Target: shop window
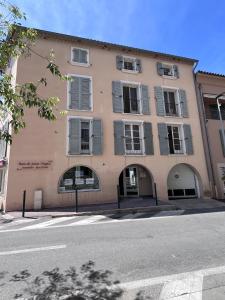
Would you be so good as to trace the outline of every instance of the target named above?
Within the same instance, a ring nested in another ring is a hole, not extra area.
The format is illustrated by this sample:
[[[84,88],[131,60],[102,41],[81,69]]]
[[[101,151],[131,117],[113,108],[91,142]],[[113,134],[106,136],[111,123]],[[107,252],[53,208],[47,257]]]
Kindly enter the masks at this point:
[[[82,190],[98,190],[99,188],[99,181],[97,176],[94,171],[87,167],[83,166],[77,166],[70,169],[64,173],[60,181],[59,188],[59,192],[71,192],[77,190],[75,189]]]

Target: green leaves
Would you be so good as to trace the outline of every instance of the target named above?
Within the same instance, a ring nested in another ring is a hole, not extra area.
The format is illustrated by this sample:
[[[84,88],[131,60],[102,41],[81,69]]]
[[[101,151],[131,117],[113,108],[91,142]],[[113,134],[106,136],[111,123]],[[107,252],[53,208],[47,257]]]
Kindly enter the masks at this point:
[[[11,126],[13,133],[17,133],[26,126],[24,117],[26,109],[36,108],[39,117],[51,121],[56,119],[56,107],[59,102],[59,98],[54,96],[46,98],[43,98],[38,92],[40,85],[47,87],[47,79],[43,77],[35,83],[33,82],[29,82],[14,86],[13,83],[13,78],[11,74],[10,67],[12,59],[15,59],[22,55],[25,57],[28,55],[36,55],[47,61],[46,62],[46,67],[50,72],[51,74],[61,80],[70,80],[70,78],[61,74],[59,68],[55,62],[55,52],[51,49],[48,57],[44,56],[40,53],[35,52],[32,47],[38,35],[36,30],[23,27],[20,26],[20,21],[26,19],[25,14],[17,7],[6,1],[0,1],[0,6],[1,10],[0,17],[0,70],[5,70],[4,74],[0,78],[0,121],[3,124],[7,118]],[[12,137],[8,131],[2,129],[0,132],[0,139],[3,139],[8,142],[12,143]],[[62,113],[64,116],[65,112]]]

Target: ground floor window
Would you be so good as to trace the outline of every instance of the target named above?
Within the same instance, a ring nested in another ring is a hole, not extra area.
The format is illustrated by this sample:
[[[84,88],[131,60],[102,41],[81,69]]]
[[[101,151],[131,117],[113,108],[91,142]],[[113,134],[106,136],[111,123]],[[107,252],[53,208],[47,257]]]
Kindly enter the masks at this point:
[[[82,190],[94,190],[99,189],[99,181],[97,176],[94,171],[87,167],[83,166],[77,166],[70,169],[64,173],[60,181],[59,187],[59,191],[62,192],[74,191],[75,189]]]
[[[183,142],[182,135],[181,126],[175,125],[167,125],[168,136],[169,146],[169,150],[170,154],[183,154],[184,152]]]

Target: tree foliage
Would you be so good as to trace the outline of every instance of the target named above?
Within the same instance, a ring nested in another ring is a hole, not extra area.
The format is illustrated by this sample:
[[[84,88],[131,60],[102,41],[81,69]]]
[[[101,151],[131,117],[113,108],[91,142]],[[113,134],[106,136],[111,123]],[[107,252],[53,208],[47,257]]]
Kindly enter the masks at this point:
[[[36,82],[30,82],[14,85],[12,75],[9,71],[12,60],[22,56],[37,55],[46,61],[46,67],[49,72],[60,80],[67,80],[68,78],[62,75],[55,61],[54,51],[50,51],[49,56],[43,56],[32,49],[38,34],[36,30],[24,27],[22,27],[20,22],[27,19],[26,18],[25,14],[21,12],[19,8],[6,1],[0,1],[0,70],[2,70],[0,78],[0,119],[1,123],[0,130],[0,139],[6,140],[8,142],[12,143],[12,135],[8,128],[12,128],[12,133],[17,133],[26,126],[24,115],[26,108],[37,108],[38,117],[52,121],[56,119],[55,110],[60,98],[54,96],[46,98],[39,95],[38,91],[41,86],[46,86],[47,82],[46,78],[41,78]],[[7,118],[9,122],[9,126],[4,128],[3,124]]]

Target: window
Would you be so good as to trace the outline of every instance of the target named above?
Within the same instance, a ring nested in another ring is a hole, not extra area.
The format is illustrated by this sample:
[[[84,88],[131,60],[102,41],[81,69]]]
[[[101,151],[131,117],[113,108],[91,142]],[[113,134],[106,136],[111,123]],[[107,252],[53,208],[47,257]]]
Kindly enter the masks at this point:
[[[141,126],[138,124],[125,124],[125,149],[127,154],[142,154],[143,151],[141,150],[143,149],[141,135]]]
[[[124,113],[135,113],[139,114],[140,113],[139,107],[138,92],[139,94],[138,87],[128,86],[123,86],[123,97]]]
[[[91,110],[92,110],[92,81],[90,77],[83,76],[79,76],[71,75],[71,79],[68,83],[68,87],[69,109],[82,110],[86,111]]]
[[[88,65],[89,61],[89,51],[87,49],[77,48],[72,48],[72,52],[71,55],[72,55],[71,59],[72,63],[78,64],[81,65]]]
[[[173,64],[167,63],[165,63],[157,62],[156,67],[157,65],[157,71],[158,75],[167,77],[168,78],[174,79],[179,78],[179,73],[178,66]]]
[[[99,188],[99,181],[94,171],[87,167],[83,166],[77,166],[72,168],[65,172],[60,180],[59,187],[59,192],[72,192],[76,190],[74,189],[83,190],[98,190]]]
[[[179,114],[178,110],[177,97],[177,93],[175,91],[171,90],[164,90],[163,93],[164,98],[165,112],[167,116],[178,116]]]
[[[174,70],[173,65],[170,65],[164,64],[162,65],[163,71],[163,75],[165,76],[169,76],[173,77],[174,75]]]
[[[184,153],[183,145],[183,141],[181,133],[181,127],[176,125],[167,125],[168,138],[169,146],[169,153],[172,154],[180,154]]]
[[[135,58],[123,57],[123,68],[124,70],[137,71],[136,59]]]
[[[79,117],[69,117],[68,121],[69,125],[68,136],[68,155],[83,155],[85,154],[98,155],[102,154],[102,139],[103,141],[102,132],[102,121],[96,118],[92,119]]]
[[[81,153],[90,153],[90,121],[85,121],[81,120],[80,124],[81,132]]]

